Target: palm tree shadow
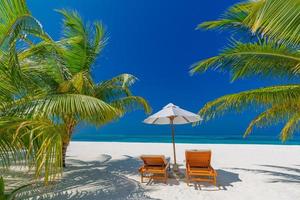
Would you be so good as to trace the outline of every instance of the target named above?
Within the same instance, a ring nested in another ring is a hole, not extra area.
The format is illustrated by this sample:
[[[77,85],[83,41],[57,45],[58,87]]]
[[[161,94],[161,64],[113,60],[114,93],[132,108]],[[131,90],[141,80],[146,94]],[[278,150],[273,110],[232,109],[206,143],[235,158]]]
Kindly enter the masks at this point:
[[[127,175],[137,175],[138,173],[138,168],[141,166],[142,162],[138,158],[126,155],[122,155],[127,158],[126,159],[120,160],[113,160],[109,162],[106,163],[107,170],[111,171],[113,173],[119,173]],[[214,186],[210,184],[202,183],[194,183],[194,186],[196,190],[208,190],[210,191],[227,190],[228,187],[233,187],[233,183],[243,181],[239,178],[239,174],[237,173],[232,172],[223,170],[217,170],[218,176],[218,183],[217,187]],[[175,174],[170,168],[169,173],[169,178],[166,185],[171,186],[178,185],[182,182],[185,184],[185,168],[181,168],[179,174]],[[150,178],[146,184],[147,185],[160,184],[165,185],[165,184],[160,181],[156,181],[151,179]]]
[[[258,165],[260,166],[269,169],[254,169],[236,168],[233,169],[237,170],[241,170],[251,172],[258,174],[264,174],[269,176],[272,178],[269,178],[268,182],[271,183],[276,183],[280,182],[285,183],[289,183],[300,184],[300,167],[299,169],[297,164],[296,166],[297,168],[288,167],[284,166],[268,165]]]
[[[144,188],[139,182],[128,177],[138,175],[138,169],[141,164],[140,158],[138,158],[125,155],[125,159],[114,159],[109,155],[103,154],[99,159],[99,161],[85,161],[74,159],[67,159],[68,166],[64,171],[63,177],[59,180],[46,187],[41,184],[38,184],[32,187],[26,188],[17,196],[17,199],[24,199],[41,200],[45,199],[54,200],[59,200],[63,199],[68,200],[74,200],[83,199],[87,200],[92,199],[140,199],[150,200],[154,199],[145,194],[155,188],[148,187]],[[233,187],[233,183],[241,181],[238,174],[223,170],[217,170],[218,174],[218,190],[227,190],[227,187]],[[167,185],[171,186],[180,184],[180,182],[184,182],[184,177],[170,177]],[[214,191],[210,185],[195,183],[194,187],[197,189]],[[157,184],[153,182],[149,184]]]
[[[227,190],[228,187],[233,187],[233,183],[239,182],[243,181],[239,178],[239,174],[237,173],[227,171],[223,170],[217,170],[218,176],[217,183],[219,188],[223,190]]]
[[[40,200],[44,199],[55,200],[59,200],[64,199],[69,200],[86,199],[84,200],[101,199],[114,199],[118,200],[125,199],[142,199],[149,200],[153,199],[145,194],[149,189],[145,189],[136,181],[127,177],[126,175],[137,173],[137,166],[139,162],[138,158],[129,157],[129,156],[124,159],[118,160],[111,160],[111,156],[107,155],[103,155],[104,159],[101,161],[84,161],[72,159],[68,159],[69,165],[65,171],[62,179],[48,186],[44,187],[41,184],[34,187],[24,189],[20,195],[18,195],[18,199],[27,199]]]
[[[3,176],[5,183],[5,190],[8,192],[20,187],[21,187],[30,183],[33,182],[34,178],[34,174],[33,172],[18,165],[13,165],[15,166],[10,169],[6,169],[0,168],[0,176]]]
[[[138,170],[141,165],[142,165],[142,161],[138,158],[127,155],[122,155],[127,158],[126,159],[120,160],[113,160],[109,162],[108,161],[106,165],[107,169],[113,173],[119,173],[127,175],[138,175]],[[174,178],[173,173],[172,175],[171,170],[169,170],[169,180],[167,181],[167,185],[171,186],[175,185],[179,185],[179,184],[178,180]],[[150,178],[146,184],[146,185],[161,184],[162,184],[162,182],[151,179]]]
[[[112,160],[108,162],[105,162],[101,165],[104,166],[110,171],[113,173],[121,173],[125,175],[134,175],[138,174],[138,169],[141,164],[141,162],[138,158],[126,155],[122,155],[127,159],[116,160]]]

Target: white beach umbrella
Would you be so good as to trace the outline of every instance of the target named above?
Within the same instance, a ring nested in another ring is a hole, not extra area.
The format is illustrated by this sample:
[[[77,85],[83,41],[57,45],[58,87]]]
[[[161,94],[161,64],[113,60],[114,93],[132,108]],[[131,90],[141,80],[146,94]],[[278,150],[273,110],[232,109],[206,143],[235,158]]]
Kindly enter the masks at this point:
[[[163,109],[156,113],[150,116],[142,122],[149,124],[162,125],[171,124],[172,134],[173,151],[174,157],[174,165],[176,169],[176,165],[177,167],[176,160],[175,142],[174,135],[174,124],[184,124],[196,122],[202,120],[202,118],[198,115],[191,112],[185,110],[171,103],[168,103]]]

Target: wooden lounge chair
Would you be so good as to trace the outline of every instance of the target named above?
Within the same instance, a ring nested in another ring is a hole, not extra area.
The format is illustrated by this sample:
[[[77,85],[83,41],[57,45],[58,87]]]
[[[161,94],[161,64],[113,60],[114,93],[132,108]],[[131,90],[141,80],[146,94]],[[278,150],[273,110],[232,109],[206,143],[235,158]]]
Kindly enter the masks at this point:
[[[163,155],[143,155],[140,157],[143,162],[143,167],[142,165],[139,169],[139,171],[141,175],[141,181],[143,184],[143,178],[145,177],[150,178],[154,180],[162,180],[166,183],[167,183],[169,164]]]
[[[201,181],[210,182],[216,185],[217,172],[214,170],[210,163],[211,163],[211,151],[209,150],[191,150],[185,152],[186,160],[186,175],[187,185],[189,185],[190,181]]]

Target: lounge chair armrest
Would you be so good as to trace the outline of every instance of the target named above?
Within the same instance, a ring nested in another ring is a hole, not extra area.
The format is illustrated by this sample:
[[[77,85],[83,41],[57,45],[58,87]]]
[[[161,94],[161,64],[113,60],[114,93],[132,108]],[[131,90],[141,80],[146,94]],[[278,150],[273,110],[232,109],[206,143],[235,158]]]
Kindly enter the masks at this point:
[[[140,167],[139,167],[138,171],[141,172],[144,167],[144,165]]]
[[[217,173],[217,172],[210,164],[209,169],[212,170],[216,175]]]
[[[186,167],[189,171],[190,167],[190,164],[188,163],[186,163]]]

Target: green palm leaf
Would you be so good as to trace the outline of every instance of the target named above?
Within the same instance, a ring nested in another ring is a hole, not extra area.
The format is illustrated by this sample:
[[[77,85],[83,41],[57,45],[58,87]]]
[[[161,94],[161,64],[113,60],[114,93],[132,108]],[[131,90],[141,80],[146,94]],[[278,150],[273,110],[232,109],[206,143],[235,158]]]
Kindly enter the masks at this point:
[[[299,107],[299,103],[296,101],[293,102],[283,103],[273,105],[273,106],[257,116],[254,120],[252,120],[245,132],[244,136],[246,137],[247,136],[252,132],[254,127],[259,127],[259,128],[279,123],[286,121],[286,123],[281,132],[280,136],[282,141],[284,142],[292,137],[293,133],[296,131],[299,120],[299,112],[298,114]]]
[[[233,42],[231,46],[225,49],[217,56],[206,59],[199,62],[195,64],[192,68],[191,73],[203,72],[209,69],[209,68],[222,71],[227,71],[231,72],[232,76],[232,80],[253,75],[269,75],[283,77],[293,77],[299,73],[300,65],[300,54],[299,52],[288,47],[283,44],[278,44],[270,42],[246,43],[237,42]]]
[[[258,34],[276,41],[284,42],[290,45],[300,45],[300,38],[299,34],[300,26],[299,22],[300,20],[300,2],[297,0],[260,0],[258,1],[248,1],[234,5],[218,20],[205,22],[199,25],[198,24],[198,28],[215,29],[213,28],[226,29],[232,29],[240,31],[245,29],[255,34]]]
[[[96,85],[94,89],[95,89],[95,95],[96,97],[105,101],[110,102],[116,100],[116,99],[125,97],[132,96],[132,94],[130,90],[130,86],[132,86],[138,79],[134,76],[130,74],[121,74],[109,80],[104,81]]]
[[[191,74],[204,72],[209,69],[213,69],[221,71],[227,71],[231,73],[233,81],[239,78],[262,75],[267,76],[284,77],[294,78],[298,77],[300,66],[300,56],[299,51],[300,37],[299,33],[300,29],[300,2],[297,0],[260,0],[256,1],[247,1],[233,5],[219,20],[205,22],[199,25],[198,28],[214,29],[216,28],[233,30],[236,37],[242,31],[246,30],[249,34],[249,38],[246,39],[247,43],[238,42],[234,41],[229,47],[225,49],[218,55],[201,61],[195,64],[191,70]],[[261,127],[280,122],[286,122],[284,127],[281,131],[281,138],[283,142],[291,137],[299,128],[298,124],[299,122],[299,85],[287,85],[262,88],[224,96],[207,103],[200,112],[207,120],[226,112],[237,111],[239,112],[251,106],[258,108],[257,110],[266,109],[252,121],[245,132],[245,136],[251,133],[254,127]]]
[[[0,118],[0,128],[1,132],[0,137],[0,157],[3,159],[1,164],[5,167],[8,167],[12,164],[19,164],[20,162],[34,168],[36,172],[36,177],[45,177],[46,183],[58,176],[61,172],[61,163],[62,159],[61,155],[62,143],[62,137],[64,130],[62,127],[55,124],[50,120],[45,118],[31,119],[25,119],[13,117]]]
[[[296,114],[290,118],[288,122],[285,125],[281,131],[280,138],[281,136],[281,140],[285,142],[287,140],[291,138],[292,138],[293,135],[296,130],[299,130],[299,127],[300,117],[298,113]]]
[[[269,106],[286,102],[294,102],[300,99],[300,85],[285,85],[281,86],[276,86],[257,89],[252,90],[230,95],[226,95],[209,102],[200,110],[199,114],[205,118],[203,119],[210,119],[218,115],[221,115],[227,112],[235,110],[240,112],[244,109],[249,108],[249,106],[258,106],[261,108],[269,107]]]
[[[300,33],[299,35],[300,27],[300,2],[297,0],[263,0],[259,9],[253,11],[245,21],[249,26],[253,32],[257,32],[261,34],[266,35],[271,38],[277,41],[281,41],[283,40],[292,45],[295,44],[300,45]]]
[[[69,116],[74,116],[78,120],[100,125],[108,122],[119,117],[120,112],[105,102],[93,97],[79,94],[56,94],[54,95],[47,95],[47,97],[30,100],[20,101],[16,106],[12,105],[12,107],[5,110],[4,113],[13,114],[20,116],[45,117],[53,116],[52,117],[58,116],[60,117]]]
[[[33,17],[31,15],[25,3],[25,1],[21,0],[11,0],[7,1],[0,1],[0,14],[1,18],[0,29],[0,47],[2,47],[8,43],[15,41],[19,36],[23,35],[22,38],[26,34],[31,34],[40,37],[44,39],[49,39],[49,36],[44,32],[40,23]]]
[[[95,22],[93,27],[86,26],[79,15],[76,11],[58,10],[58,12],[64,16],[64,38],[61,40],[74,40],[74,38],[80,42],[74,43],[70,43],[67,45],[63,46],[62,50],[63,52],[62,56],[66,62],[66,64],[72,73],[76,73],[82,71],[90,71],[92,65],[96,58],[99,54],[104,46],[106,41],[104,32],[104,28],[100,22]]]
[[[244,2],[236,4],[228,9],[228,11],[224,13],[220,19],[212,21],[207,21],[202,23],[197,26],[197,29],[203,28],[208,29],[215,29],[217,28],[222,30],[225,29],[231,29],[241,31],[239,30],[248,29],[250,28],[244,22],[245,20],[248,16],[255,5],[259,3],[259,1],[256,2],[252,1],[246,1],[248,2]]]
[[[133,111],[138,109],[142,109],[148,114],[152,113],[151,112],[151,108],[149,105],[149,104],[144,98],[136,96],[127,96],[129,97],[124,97],[117,100],[111,102],[111,105],[115,108],[122,111],[122,113],[125,113],[129,111]]]

